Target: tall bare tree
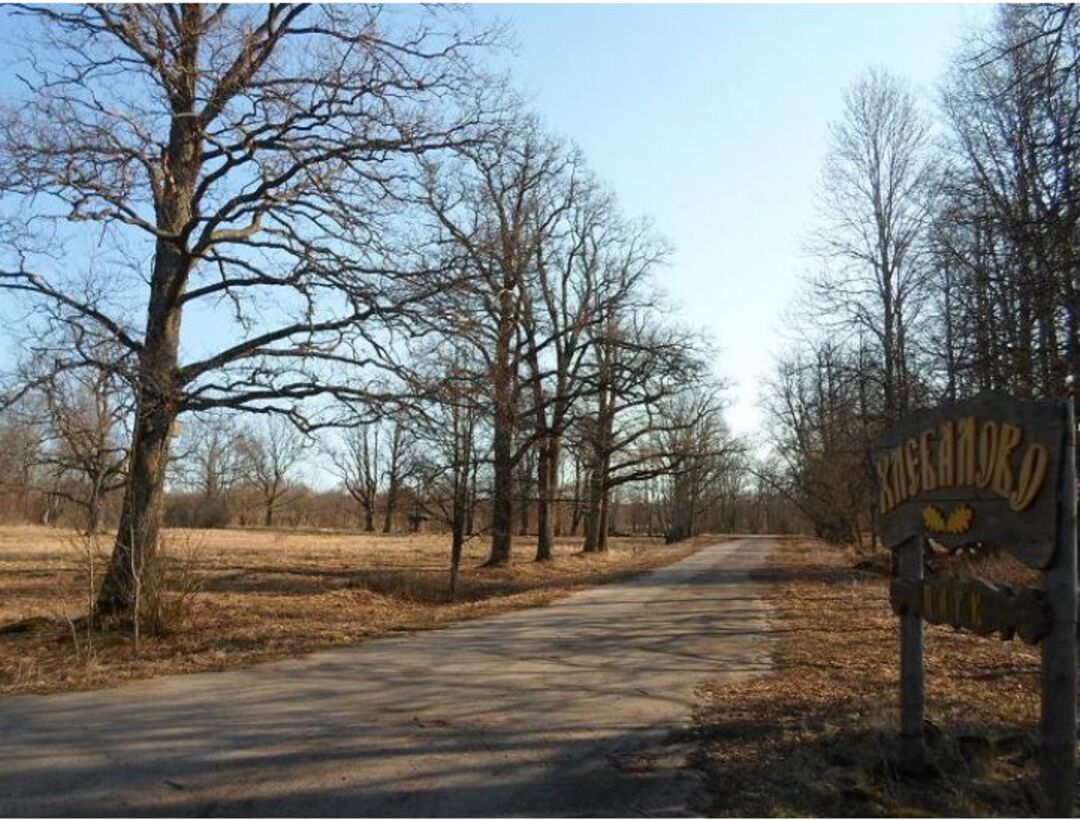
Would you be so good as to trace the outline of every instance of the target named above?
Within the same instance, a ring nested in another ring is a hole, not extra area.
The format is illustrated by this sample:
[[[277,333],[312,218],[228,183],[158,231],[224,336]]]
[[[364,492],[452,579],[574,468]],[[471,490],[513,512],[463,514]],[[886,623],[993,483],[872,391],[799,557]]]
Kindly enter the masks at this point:
[[[309,426],[320,422],[302,416],[296,402],[326,393],[345,401],[366,401],[382,387],[355,371],[348,379],[333,373],[372,361],[371,342],[383,320],[406,310],[425,294],[413,277],[404,282],[396,274],[419,264],[387,199],[411,158],[473,139],[479,83],[467,56],[488,37],[464,31],[453,13],[355,6],[162,5],[21,7],[7,15],[26,47],[19,69],[23,87],[6,92],[0,114],[0,197],[6,222],[0,288],[25,295],[44,314],[95,328],[134,356],[133,387],[137,406],[130,448],[129,474],[113,556],[96,604],[102,614],[133,615],[137,576],[156,553],[173,422],[183,412],[273,405]],[[66,260],[88,236],[84,226],[131,262],[127,269],[115,264],[95,282],[70,282]],[[183,345],[182,320],[193,313],[215,317],[218,332]]]
[[[845,93],[843,116],[831,128],[831,142],[822,181],[819,210],[822,223],[812,244],[825,269],[815,283],[817,291],[816,319],[863,332],[876,340],[879,352],[885,417],[892,419],[910,406],[912,338],[925,298],[929,268],[925,252],[925,231],[932,211],[937,179],[930,149],[929,125],[905,83],[887,74],[871,70]]]
[[[367,532],[374,532],[377,500],[381,484],[380,447],[380,426],[376,423],[357,425],[342,434],[340,446],[332,446],[328,451],[332,471],[341,482],[346,491],[360,507],[363,515],[363,529]]]
[[[390,533],[393,528],[395,517],[402,488],[408,479],[415,465],[415,457],[412,451],[413,437],[401,421],[394,421],[390,437],[385,470],[385,493],[383,533]]]
[[[544,136],[538,125],[526,116],[509,117],[488,141],[459,150],[455,161],[437,165],[432,163],[420,198],[440,230],[435,242],[443,259],[466,274],[457,288],[445,291],[432,317],[436,332],[473,349],[484,366],[490,388],[486,399],[492,418],[492,460],[493,484],[490,565],[501,565],[510,560],[513,539],[515,467],[532,446],[535,435],[522,436],[522,417],[532,415],[525,403],[530,397],[523,365],[529,341],[522,333],[523,300],[539,249],[547,243],[573,197],[572,173],[579,161],[577,153]]]
[[[290,489],[290,476],[304,455],[308,442],[300,431],[288,420],[279,416],[266,416],[260,424],[248,426],[238,441],[241,460],[247,475],[247,481],[257,488],[263,500],[263,524],[267,527],[273,527],[275,512],[287,503]]]

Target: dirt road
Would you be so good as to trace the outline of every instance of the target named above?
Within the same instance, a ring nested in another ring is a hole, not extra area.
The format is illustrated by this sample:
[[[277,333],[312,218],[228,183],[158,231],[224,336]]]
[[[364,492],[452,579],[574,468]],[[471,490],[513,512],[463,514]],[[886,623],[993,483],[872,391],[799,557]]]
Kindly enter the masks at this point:
[[[247,669],[143,681],[112,690],[0,699],[0,815],[171,814],[198,815],[685,815],[696,781],[680,764],[688,748],[679,733],[690,725],[694,686],[706,676],[742,676],[767,671],[766,612],[746,577],[773,545],[769,539],[736,539],[708,547],[687,559],[633,581],[586,590],[547,606]]]

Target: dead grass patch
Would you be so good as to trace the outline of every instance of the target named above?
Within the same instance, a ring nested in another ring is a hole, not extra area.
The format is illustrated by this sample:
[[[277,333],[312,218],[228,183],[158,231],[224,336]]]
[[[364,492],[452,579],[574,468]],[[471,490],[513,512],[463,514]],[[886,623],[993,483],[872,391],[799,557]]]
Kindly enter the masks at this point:
[[[1031,815],[1038,812],[1035,734],[1039,705],[1039,660],[1037,647],[961,633],[944,626],[927,626],[925,634],[927,718],[933,772],[921,781],[903,777],[896,772],[895,735],[898,729],[898,621],[889,608],[886,576],[872,562],[854,570],[855,556],[834,546],[810,540],[785,542],[757,578],[772,608],[774,673],[744,684],[705,686],[699,718],[701,745],[697,762],[709,780],[707,812],[716,815],[789,816]],[[1000,558],[979,573],[1016,582],[1021,577]]]
[[[88,592],[85,552],[71,533],[40,527],[1,527],[0,532],[0,694],[40,693],[111,686],[126,680],[169,674],[221,669],[302,654],[329,647],[356,643],[373,636],[434,627],[512,609],[544,604],[586,586],[622,580],[684,557],[710,539],[669,547],[657,539],[615,538],[608,554],[581,555],[577,539],[557,539],[554,561],[538,564],[532,561],[532,546],[524,537],[516,546],[515,561],[508,567],[481,569],[488,547],[480,538],[469,541],[463,558],[457,598],[448,597],[449,538],[439,535],[363,535],[351,533],[231,530],[169,531],[166,537],[178,559],[189,552],[197,558],[173,573],[166,603],[182,598],[184,612],[164,634],[135,636],[115,632],[94,634],[91,652],[82,632],[72,633],[71,624],[86,611]]]

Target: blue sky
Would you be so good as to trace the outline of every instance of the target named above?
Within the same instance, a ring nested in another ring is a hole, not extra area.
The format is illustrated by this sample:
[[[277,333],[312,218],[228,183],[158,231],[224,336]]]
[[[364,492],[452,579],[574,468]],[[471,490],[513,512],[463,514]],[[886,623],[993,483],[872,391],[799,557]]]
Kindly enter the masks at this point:
[[[910,79],[931,105],[936,85],[963,33],[989,16],[990,6],[944,6],[760,5],[756,6],[484,5],[471,8],[475,17],[507,22],[518,47],[497,57],[551,130],[580,144],[597,173],[611,184],[630,214],[648,214],[677,247],[673,263],[661,277],[684,319],[709,331],[721,350],[715,369],[735,381],[728,421],[737,432],[756,433],[758,385],[783,343],[781,316],[794,295],[800,274],[811,264],[800,249],[813,220],[813,191],[826,149],[827,126],[840,112],[842,90],[865,69],[878,66]],[[0,59],[0,79],[11,81],[7,59]],[[10,360],[16,351],[0,343],[0,360]]]
[[[781,317],[810,261],[801,250],[814,218],[813,193],[826,149],[828,123],[840,114],[842,90],[868,67],[879,67],[908,78],[931,106],[936,86],[962,36],[991,13],[988,6],[557,6],[525,5],[477,7],[473,12],[509,21],[519,47],[506,59],[516,81],[551,128],[581,145],[595,170],[612,185],[629,213],[648,213],[677,247],[673,265],[663,275],[664,284],[691,323],[708,329],[721,349],[717,370],[737,382],[728,421],[740,433],[758,430],[757,386],[783,343]]]

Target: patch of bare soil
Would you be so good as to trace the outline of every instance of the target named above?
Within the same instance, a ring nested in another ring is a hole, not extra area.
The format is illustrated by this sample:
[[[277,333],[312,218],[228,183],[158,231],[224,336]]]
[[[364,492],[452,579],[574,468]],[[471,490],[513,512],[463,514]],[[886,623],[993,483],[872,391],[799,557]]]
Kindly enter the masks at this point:
[[[1036,738],[1039,704],[1039,659],[1037,647],[957,632],[946,626],[925,627],[926,708],[931,770],[924,778],[903,777],[897,770],[899,644],[898,621],[889,608],[885,562],[858,560],[849,552],[815,540],[785,542],[756,577],[772,609],[774,672],[742,684],[705,686],[698,716],[700,747],[695,763],[706,775],[708,798],[702,809],[713,815],[788,816],[1035,815],[1038,811]],[[1016,582],[1024,577],[998,555],[974,569],[991,580]]]
[[[153,636],[91,630],[83,618],[107,557],[108,537],[89,542],[70,533],[39,527],[0,527],[0,694],[41,693],[112,686],[126,680],[178,673],[216,670],[297,655],[391,633],[428,628],[523,607],[541,605],[585,587],[622,580],[680,559],[711,540],[667,546],[655,538],[614,538],[607,554],[581,554],[578,539],[557,539],[554,561],[532,562],[533,545],[522,537],[510,567],[482,568],[488,547],[481,538],[470,541],[463,559],[458,594],[452,599],[448,592],[449,539],[441,535],[381,536],[339,533],[233,530],[171,531],[167,535],[166,609],[173,607],[166,634]]]

